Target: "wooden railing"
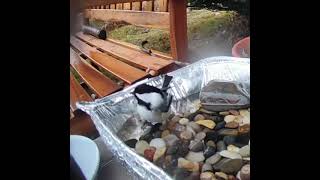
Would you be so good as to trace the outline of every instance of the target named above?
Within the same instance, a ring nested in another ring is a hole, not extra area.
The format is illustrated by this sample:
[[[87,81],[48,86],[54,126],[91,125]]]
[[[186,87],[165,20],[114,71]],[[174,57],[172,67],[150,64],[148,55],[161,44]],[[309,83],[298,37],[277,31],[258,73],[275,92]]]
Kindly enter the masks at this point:
[[[168,0],[87,0],[85,6],[88,9],[108,9],[127,10],[146,11],[164,12],[168,12]]]
[[[186,14],[187,0],[149,0],[145,1],[141,0],[86,0],[85,5],[86,9],[85,13],[85,17],[88,18],[99,19],[105,21],[112,19],[124,20],[132,24],[154,28],[158,28],[165,29],[170,31],[170,37],[171,55],[174,60],[182,61],[187,61],[187,51],[188,47],[187,40],[187,16]]]

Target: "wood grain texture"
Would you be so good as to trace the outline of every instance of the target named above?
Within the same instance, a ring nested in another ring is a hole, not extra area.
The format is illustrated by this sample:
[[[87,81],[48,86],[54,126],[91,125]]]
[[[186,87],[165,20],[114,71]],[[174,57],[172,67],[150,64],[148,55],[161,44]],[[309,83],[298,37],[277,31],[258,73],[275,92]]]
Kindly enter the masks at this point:
[[[135,82],[148,76],[149,75],[145,72],[141,70],[131,66],[113,57],[99,51],[96,48],[92,47],[77,39],[72,39],[71,41],[74,46],[80,51],[84,54],[95,64],[116,76],[120,79],[124,81],[129,84],[133,84]]]
[[[132,2],[132,10],[139,11],[143,10],[142,9],[142,2]]]
[[[94,61],[97,64],[129,84],[131,84],[148,76],[148,74],[147,73],[143,71],[133,67],[125,63],[105,54],[100,52],[91,52],[90,56]]]
[[[89,95],[82,87],[77,81],[74,77],[70,71],[70,107],[72,111],[73,111],[77,110],[76,103],[76,102],[81,101],[92,101],[92,99]]]
[[[85,11],[85,17],[91,19],[95,19],[103,21],[108,21],[112,19],[121,20],[125,21],[132,24],[139,26],[150,27],[167,30],[169,30],[170,25],[169,18],[170,20],[169,13],[167,12],[160,12],[144,11],[124,10],[102,9],[89,9]]]
[[[168,1],[170,0],[159,0],[159,8],[161,12],[168,12]]]
[[[126,42],[121,41],[114,39],[108,38],[108,41],[118,44],[125,47],[139,51],[140,51],[140,47],[136,45]],[[151,49],[153,54],[158,57],[164,59],[169,60],[173,60],[173,59],[170,54],[161,52],[156,50]]]
[[[123,5],[123,9],[126,10],[131,10],[131,3],[124,3]]]
[[[159,72],[164,68],[173,64],[173,61],[167,60],[160,58],[148,55],[142,52],[127,48],[109,41],[102,40],[95,38],[92,36],[83,34],[82,32],[78,33],[77,34],[77,38],[78,37],[83,40],[90,44],[100,48],[109,54],[117,58],[118,58],[127,63],[143,69],[150,69]]]
[[[170,24],[170,42],[172,55],[173,59],[183,62],[187,60],[188,41],[187,36],[187,19],[186,10],[187,0],[169,0],[169,4]]]
[[[83,60],[77,54],[74,50],[70,48],[70,63],[71,65],[77,72],[89,87],[97,94],[99,98],[106,96],[117,91],[121,89],[121,87],[117,84],[94,68]]]
[[[117,5],[116,3],[116,9],[118,10],[122,10],[123,8],[123,4],[122,3],[118,3]]]
[[[153,1],[143,1],[142,4],[142,11],[152,11],[153,3]]]

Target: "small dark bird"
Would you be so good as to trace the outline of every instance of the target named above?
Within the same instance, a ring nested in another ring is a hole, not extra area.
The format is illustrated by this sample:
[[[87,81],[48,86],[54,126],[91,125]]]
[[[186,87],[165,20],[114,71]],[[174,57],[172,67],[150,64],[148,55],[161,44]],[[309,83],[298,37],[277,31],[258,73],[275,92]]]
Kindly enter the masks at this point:
[[[173,77],[171,76],[165,75],[163,84],[161,89],[160,89],[156,87],[145,84],[142,84],[136,87],[132,94],[133,94],[137,101],[138,102],[137,111],[142,119],[143,120],[149,122],[153,124],[162,122],[162,113],[164,113],[168,112],[172,101],[172,95],[168,94],[167,91],[169,89],[169,85]]]

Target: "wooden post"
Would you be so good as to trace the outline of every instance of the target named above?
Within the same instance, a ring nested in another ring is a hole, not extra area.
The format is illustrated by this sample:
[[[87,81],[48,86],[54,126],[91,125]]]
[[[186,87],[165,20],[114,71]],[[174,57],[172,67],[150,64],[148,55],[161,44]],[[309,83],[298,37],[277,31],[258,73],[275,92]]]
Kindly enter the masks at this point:
[[[188,41],[187,34],[187,13],[186,15],[187,0],[169,0],[170,25],[170,39],[171,51],[173,59],[177,60],[182,62],[187,60]]]

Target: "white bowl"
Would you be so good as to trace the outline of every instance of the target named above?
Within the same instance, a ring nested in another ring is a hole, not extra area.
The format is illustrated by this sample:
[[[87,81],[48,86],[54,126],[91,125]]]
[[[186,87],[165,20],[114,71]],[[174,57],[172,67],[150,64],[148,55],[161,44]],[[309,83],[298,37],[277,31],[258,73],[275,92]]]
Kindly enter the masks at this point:
[[[75,135],[70,135],[70,152],[76,162],[79,166],[84,175],[87,180],[91,180],[95,179],[99,166],[100,158],[100,156],[98,148],[95,142],[88,138],[83,136]]]

